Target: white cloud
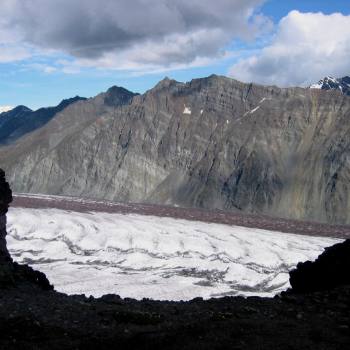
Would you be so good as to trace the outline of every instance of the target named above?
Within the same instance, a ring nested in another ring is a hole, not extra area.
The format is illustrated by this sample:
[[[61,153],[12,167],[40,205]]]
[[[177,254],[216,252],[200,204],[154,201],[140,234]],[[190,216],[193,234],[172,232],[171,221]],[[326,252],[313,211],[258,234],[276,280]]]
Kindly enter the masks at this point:
[[[338,13],[327,15],[320,13],[301,13],[297,11],[292,11],[280,21],[276,34],[271,43],[256,54],[241,60],[230,69],[230,75],[235,78],[247,82],[256,82],[264,84],[276,84],[282,86],[307,85],[329,75],[340,77],[350,74],[350,17]]]
[[[24,65],[24,69],[36,70],[44,73],[49,74],[53,73],[57,71],[57,68],[51,65],[42,63],[30,63]]]
[[[6,112],[11,110],[15,107],[12,106],[4,105],[1,106],[0,104],[0,113]]]
[[[10,44],[9,45],[3,44],[0,43],[0,63],[4,63],[20,61],[28,58],[32,56],[32,53],[30,49],[25,47],[21,47],[20,45],[16,45]]]
[[[2,15],[0,22],[0,43],[25,44],[34,47],[44,55],[51,49],[72,58],[70,65],[62,67],[63,72],[78,72],[80,67],[88,67],[140,71],[152,71],[190,67],[199,63],[210,62],[225,55],[223,48],[235,39],[252,40],[271,27],[271,22],[264,16],[255,12],[265,0],[193,0],[117,0],[26,0],[2,0]],[[2,37],[1,32],[6,33]],[[2,56],[0,50],[0,62]]]
[[[218,59],[225,59],[228,54],[220,48],[220,38],[222,34],[215,30],[210,31],[206,30],[202,30],[189,34],[168,36],[158,41],[149,41],[136,44],[124,50],[103,53],[100,58],[79,58],[75,60],[74,64],[81,67],[97,67],[105,69],[111,69],[144,72],[154,72],[165,71],[175,69],[181,69],[187,67],[198,67],[208,65]],[[217,43],[217,46],[213,52],[201,52],[200,48],[207,39]]]

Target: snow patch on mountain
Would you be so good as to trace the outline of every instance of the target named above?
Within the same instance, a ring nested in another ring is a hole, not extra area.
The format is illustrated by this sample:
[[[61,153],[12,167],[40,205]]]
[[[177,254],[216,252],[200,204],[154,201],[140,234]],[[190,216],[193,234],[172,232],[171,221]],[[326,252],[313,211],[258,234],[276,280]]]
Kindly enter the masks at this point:
[[[257,111],[260,107],[261,106],[257,106],[257,107],[250,111],[250,114],[252,114]]]
[[[184,109],[183,114],[191,115],[192,112],[190,108],[185,105],[184,104]]]

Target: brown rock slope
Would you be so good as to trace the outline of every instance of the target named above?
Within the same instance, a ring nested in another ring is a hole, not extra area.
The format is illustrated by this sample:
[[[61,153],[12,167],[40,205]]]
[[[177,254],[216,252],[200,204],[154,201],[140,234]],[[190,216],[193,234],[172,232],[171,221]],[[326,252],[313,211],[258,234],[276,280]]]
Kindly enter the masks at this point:
[[[0,148],[0,164],[8,173],[10,181],[15,191],[73,195],[114,200],[236,210],[290,218],[344,224],[350,224],[350,97],[335,91],[325,91],[296,88],[284,89],[245,84],[224,77],[212,76],[185,84],[166,79],[143,95],[134,97],[131,102],[121,107],[107,103],[104,95],[68,107],[44,127],[22,139],[14,146]]]

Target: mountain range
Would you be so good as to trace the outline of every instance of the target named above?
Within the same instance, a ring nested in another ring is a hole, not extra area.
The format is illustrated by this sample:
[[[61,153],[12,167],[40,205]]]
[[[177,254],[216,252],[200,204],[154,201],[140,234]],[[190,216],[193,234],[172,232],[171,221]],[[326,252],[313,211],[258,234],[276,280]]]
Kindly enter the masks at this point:
[[[77,96],[76,97],[64,100],[58,105],[54,107],[41,108],[33,112],[30,108],[21,105],[0,114],[0,144],[7,144],[15,142],[16,140],[24,135],[41,127],[51,120],[56,114],[71,104],[81,100],[85,100],[85,98]]]
[[[32,131],[13,138],[8,136],[0,150],[0,165],[5,169],[13,189],[18,192],[44,193],[106,199],[120,201],[143,202],[214,209],[225,209],[297,219],[344,224],[350,223],[350,136],[350,100],[344,89],[334,88],[329,84],[330,91],[323,87],[316,89],[268,87],[254,84],[245,84],[228,78],[215,75],[182,83],[166,78],[141,96],[116,86],[93,98],[75,101],[53,115],[49,121]]]

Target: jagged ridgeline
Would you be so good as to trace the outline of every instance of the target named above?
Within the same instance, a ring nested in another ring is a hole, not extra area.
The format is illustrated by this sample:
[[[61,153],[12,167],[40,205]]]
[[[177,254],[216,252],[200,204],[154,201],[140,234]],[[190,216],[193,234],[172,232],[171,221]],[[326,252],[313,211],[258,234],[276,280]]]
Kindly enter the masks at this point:
[[[25,106],[19,106],[7,112],[2,113],[0,116],[0,145],[7,144],[11,144],[24,135],[33,131],[41,127],[47,123],[58,113],[71,104],[77,101],[84,100],[86,99],[84,98],[77,96],[76,97],[64,100],[58,105],[54,107],[41,108],[35,111],[32,110]]]
[[[350,132],[350,97],[338,91],[296,88],[283,89],[242,83],[225,77],[212,76],[204,79],[197,79],[185,84],[166,79],[145,94],[137,96],[123,89],[115,87],[91,99],[74,102],[58,113],[42,127],[18,139],[15,144],[0,147],[0,161],[14,190],[20,192],[59,194],[123,201],[131,201],[211,208],[219,208],[334,223],[350,223]]]

